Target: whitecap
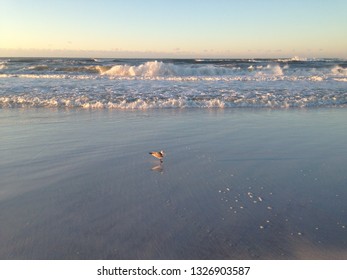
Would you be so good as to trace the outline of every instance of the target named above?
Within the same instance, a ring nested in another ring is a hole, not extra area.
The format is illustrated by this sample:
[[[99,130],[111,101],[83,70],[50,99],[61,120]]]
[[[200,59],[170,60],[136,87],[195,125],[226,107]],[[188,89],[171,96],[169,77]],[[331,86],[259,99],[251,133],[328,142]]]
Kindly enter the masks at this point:
[[[341,75],[346,76],[347,74],[347,68],[344,68],[338,65],[336,66],[333,68],[332,67],[331,73],[335,75]]]
[[[180,77],[193,76],[191,77],[200,76],[211,76],[224,75],[231,74],[234,70],[222,67],[218,67],[210,65],[204,66],[199,66],[177,65],[170,63],[166,63],[158,61],[150,61],[143,64],[137,65],[116,65],[106,71],[102,72],[103,75],[107,75],[119,77]]]

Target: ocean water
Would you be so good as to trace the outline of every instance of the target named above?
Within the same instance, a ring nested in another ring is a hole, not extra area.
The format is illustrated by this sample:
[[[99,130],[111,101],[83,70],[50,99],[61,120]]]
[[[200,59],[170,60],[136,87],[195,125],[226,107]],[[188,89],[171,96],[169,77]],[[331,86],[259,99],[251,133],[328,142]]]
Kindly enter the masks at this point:
[[[162,59],[158,60],[138,59],[94,59],[72,58],[0,58],[0,108],[38,108],[42,107],[55,108],[85,108],[134,109],[165,108],[224,108],[229,107],[238,108],[245,107],[256,108],[260,107],[273,108],[304,107],[345,107],[347,103],[347,60],[335,59],[304,59],[295,57],[288,59],[187,59],[182,60]]]

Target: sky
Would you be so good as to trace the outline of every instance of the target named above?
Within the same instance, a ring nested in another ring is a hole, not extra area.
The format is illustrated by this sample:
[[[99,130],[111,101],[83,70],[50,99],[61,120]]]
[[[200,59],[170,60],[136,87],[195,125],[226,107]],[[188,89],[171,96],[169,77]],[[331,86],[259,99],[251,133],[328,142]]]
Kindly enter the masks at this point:
[[[188,0],[18,0],[0,0],[0,56],[40,56],[95,57],[179,58],[196,57],[224,58],[313,57],[347,58],[347,0]]]

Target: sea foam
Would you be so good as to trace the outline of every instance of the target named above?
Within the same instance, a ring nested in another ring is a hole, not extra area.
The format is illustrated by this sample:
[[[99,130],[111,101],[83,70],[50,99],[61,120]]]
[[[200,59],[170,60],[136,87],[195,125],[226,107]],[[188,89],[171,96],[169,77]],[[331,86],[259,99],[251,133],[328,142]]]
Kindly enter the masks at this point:
[[[347,62],[343,60],[275,59],[215,59],[153,60],[91,59],[36,59],[0,59],[0,108],[28,108],[51,107],[57,108],[120,109],[183,108],[238,108],[242,107],[261,108],[269,108],[347,106]]]
[[[190,67],[190,66],[175,65],[171,63],[166,63],[155,61],[150,61],[152,62],[147,62],[138,66],[124,65],[115,65],[110,69],[106,71],[101,71],[101,74],[105,75],[116,76],[141,76],[145,77],[168,76],[207,76],[224,75],[231,74],[232,70],[226,68],[211,66]]]

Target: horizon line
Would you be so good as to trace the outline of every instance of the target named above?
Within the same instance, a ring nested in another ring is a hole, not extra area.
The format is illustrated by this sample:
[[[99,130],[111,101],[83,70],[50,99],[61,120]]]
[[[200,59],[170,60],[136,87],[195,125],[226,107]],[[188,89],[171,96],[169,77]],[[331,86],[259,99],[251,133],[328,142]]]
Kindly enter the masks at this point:
[[[43,57],[72,58],[111,58],[134,59],[151,59],[155,58],[166,59],[253,59],[257,58],[268,59],[281,59],[300,58],[297,60],[304,59],[324,59],[328,58],[341,59],[347,59],[347,56],[340,54],[342,53],[332,54],[328,52],[324,53],[321,51],[311,51],[307,53],[303,51],[293,50],[280,52],[273,50],[248,50],[244,52],[235,51],[234,54],[231,50],[221,51],[216,51],[196,52],[179,50],[181,51],[148,51],[110,50],[91,50],[51,49],[43,49],[27,48],[29,49],[17,48],[13,49],[7,48],[0,48],[0,57],[4,58],[17,57],[34,57],[38,58]]]
[[[206,60],[223,60],[252,59],[256,60],[267,59],[271,60],[274,59],[292,59],[293,61],[298,60],[298,61],[302,60],[311,59],[328,59],[343,60],[347,60],[347,58],[339,57],[314,57],[316,56],[308,57],[294,56],[290,57],[290,56],[266,57],[267,56],[261,57],[237,57],[239,56],[231,57],[222,57],[224,56],[216,57],[195,57],[191,56],[183,57],[166,57],[162,56],[154,57],[156,56],[150,57],[122,57],[112,56],[108,57],[102,56],[59,56],[61,55],[53,56],[48,56],[44,55],[40,56],[32,55],[17,55],[0,56],[1,59],[22,58],[26,59],[35,58],[39,59],[48,58],[65,58],[88,59],[118,59],[151,60],[155,59],[172,60],[199,60],[197,59]]]

